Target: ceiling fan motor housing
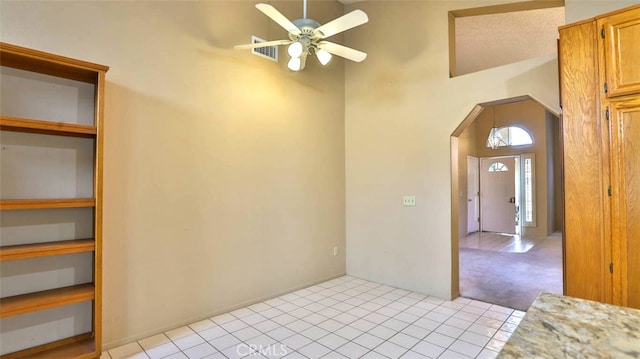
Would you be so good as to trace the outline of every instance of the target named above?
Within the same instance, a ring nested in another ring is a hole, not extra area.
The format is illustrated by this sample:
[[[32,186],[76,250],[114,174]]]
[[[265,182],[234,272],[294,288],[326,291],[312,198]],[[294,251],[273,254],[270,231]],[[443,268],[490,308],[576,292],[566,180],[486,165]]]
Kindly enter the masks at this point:
[[[320,27],[320,24],[316,21],[312,19],[304,18],[300,19],[297,19],[292,21],[294,25],[296,25],[303,33],[307,33],[312,34],[314,29]],[[305,32],[305,28],[307,28],[306,30]]]
[[[295,25],[300,29],[301,33],[297,34],[289,33],[289,36],[292,41],[296,41],[302,44],[304,49],[303,53],[308,53],[308,50],[311,48],[315,49],[316,45],[314,42],[318,38],[315,33],[314,30],[320,26],[318,22],[312,19],[304,18],[302,19],[297,19],[292,21],[294,25]]]

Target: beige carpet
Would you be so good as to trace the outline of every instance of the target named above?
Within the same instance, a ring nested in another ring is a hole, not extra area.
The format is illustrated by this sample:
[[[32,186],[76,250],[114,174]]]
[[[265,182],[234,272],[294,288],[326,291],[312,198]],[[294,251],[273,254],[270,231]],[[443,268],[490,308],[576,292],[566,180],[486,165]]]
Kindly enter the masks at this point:
[[[562,294],[563,287],[562,278],[562,254],[560,237],[549,237],[541,241],[524,253],[513,253],[490,250],[467,248],[460,248],[460,290],[461,296],[526,311],[540,292],[548,292]]]

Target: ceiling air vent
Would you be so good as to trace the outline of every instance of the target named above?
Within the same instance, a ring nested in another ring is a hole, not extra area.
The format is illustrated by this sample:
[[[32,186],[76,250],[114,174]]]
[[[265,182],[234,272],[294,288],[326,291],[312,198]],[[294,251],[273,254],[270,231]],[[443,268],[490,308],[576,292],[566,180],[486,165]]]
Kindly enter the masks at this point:
[[[259,56],[269,59],[273,61],[278,62],[278,46],[266,46],[264,47],[256,48],[252,49],[252,53]],[[267,42],[262,39],[252,35],[252,44]]]

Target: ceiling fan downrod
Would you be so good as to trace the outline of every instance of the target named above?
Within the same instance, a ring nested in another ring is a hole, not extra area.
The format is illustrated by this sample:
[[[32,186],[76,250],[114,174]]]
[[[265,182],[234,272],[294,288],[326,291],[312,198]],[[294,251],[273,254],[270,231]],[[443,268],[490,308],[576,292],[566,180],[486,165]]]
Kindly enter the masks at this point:
[[[303,19],[306,19],[307,17],[307,0],[303,0]]]

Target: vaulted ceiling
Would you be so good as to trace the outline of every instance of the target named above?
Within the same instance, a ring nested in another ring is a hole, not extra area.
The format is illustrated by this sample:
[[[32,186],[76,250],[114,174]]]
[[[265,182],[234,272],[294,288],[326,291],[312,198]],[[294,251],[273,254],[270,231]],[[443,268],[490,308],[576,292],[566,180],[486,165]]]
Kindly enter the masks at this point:
[[[459,17],[455,18],[455,27],[456,75],[464,74],[555,53],[557,51],[558,27],[565,24],[565,16],[564,7],[553,7],[549,8],[483,15]]]

